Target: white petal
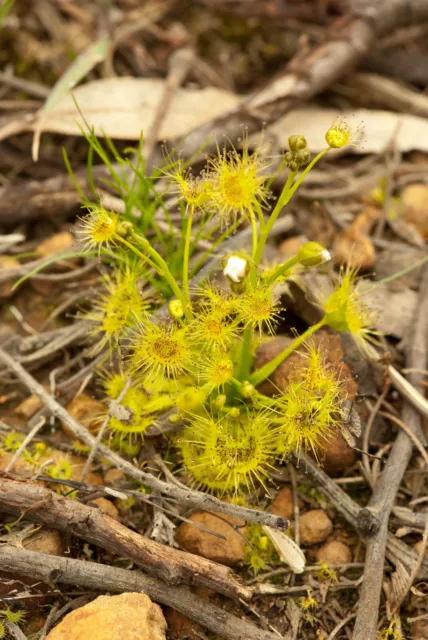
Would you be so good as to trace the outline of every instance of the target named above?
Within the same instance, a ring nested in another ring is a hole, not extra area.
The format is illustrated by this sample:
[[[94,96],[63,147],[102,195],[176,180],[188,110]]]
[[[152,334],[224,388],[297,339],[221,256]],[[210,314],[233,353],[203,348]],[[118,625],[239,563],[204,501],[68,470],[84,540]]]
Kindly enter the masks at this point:
[[[323,262],[327,262],[327,261],[331,260],[331,255],[327,249],[325,249],[321,252],[321,256],[323,260]]]
[[[277,552],[282,562],[288,564],[294,573],[302,573],[305,568],[306,559],[300,547],[289,537],[277,529],[274,529],[266,525],[262,525],[264,531],[268,535],[276,549]]]
[[[226,265],[223,271],[223,273],[225,276],[230,278],[233,282],[237,283],[241,282],[246,273],[247,265],[247,260],[238,256],[231,256],[227,261]]]

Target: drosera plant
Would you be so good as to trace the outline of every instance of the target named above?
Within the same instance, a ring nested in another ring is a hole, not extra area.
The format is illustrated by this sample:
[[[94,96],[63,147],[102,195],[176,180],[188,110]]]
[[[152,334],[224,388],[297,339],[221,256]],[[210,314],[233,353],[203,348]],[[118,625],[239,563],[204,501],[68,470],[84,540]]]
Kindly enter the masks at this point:
[[[83,190],[73,170],[67,151],[63,147],[63,158],[71,179],[81,197],[81,206],[92,213],[94,224],[94,234],[81,239],[87,242],[86,248],[92,250],[105,261],[111,262],[107,243],[102,242],[102,236],[107,231],[102,224],[114,227],[118,220],[130,222],[138,233],[154,239],[159,245],[163,256],[167,258],[170,270],[177,279],[181,277],[185,243],[183,231],[186,227],[189,213],[189,203],[200,212],[203,198],[198,195],[198,185],[203,183],[190,177],[188,166],[192,160],[174,160],[171,153],[165,153],[164,161],[158,166],[149,171],[146,161],[143,135],[137,146],[120,150],[107,135],[97,136],[76,102],[83,124],[79,127],[88,145],[87,172],[89,192]],[[192,234],[188,248],[188,258],[192,256],[199,241],[210,241],[214,250],[223,240],[222,234],[214,236],[221,223],[208,225],[211,217],[202,215],[192,227]],[[168,207],[167,196],[173,196],[186,193],[187,199],[180,198],[178,207],[179,221],[172,220]],[[145,274],[159,293],[168,294],[168,286],[162,278],[151,278],[152,270],[145,270]],[[105,219],[105,209],[100,204],[105,200],[116,203],[117,211],[108,211],[109,222]],[[103,178],[96,173],[95,159],[102,163]],[[116,246],[115,260],[123,258],[122,247]],[[196,155],[204,151],[202,146]],[[95,238],[97,229],[100,234]],[[196,270],[201,265],[195,265]]]
[[[252,152],[245,137],[242,149],[218,149],[216,157],[208,159],[204,170],[195,177],[180,159],[164,172],[185,211],[181,278],[177,278],[161,251],[131,220],[98,207],[91,210],[81,223],[81,235],[91,252],[109,252],[112,269],[105,291],[88,315],[101,346],[109,344],[119,348],[125,376],[133,389],[141,389],[146,396],[125,398],[124,407],[129,409],[128,421],[110,420],[110,431],[139,432],[140,442],[150,419],[154,424],[167,407],[176,407],[168,419],[172,422],[184,421],[185,425],[175,440],[188,481],[212,493],[238,496],[266,483],[273,465],[293,452],[316,451],[343,427],[345,391],[311,341],[311,335],[325,325],[339,332],[350,331],[363,347],[370,336],[372,317],[362,304],[354,272],[343,271],[331,292],[319,301],[323,314],[322,320],[299,335],[270,362],[254,370],[256,348],[267,335],[274,335],[282,309],[276,295],[276,284],[295,277],[299,271],[316,267],[329,260],[328,250],[316,242],[308,242],[287,262],[265,268],[263,262],[264,250],[276,221],[313,167],[331,150],[352,142],[353,136],[346,122],[335,122],[326,135],[327,147],[312,159],[303,134],[289,137],[289,148],[279,163],[279,168],[288,167],[288,177],[273,208],[269,186],[276,173],[259,148]],[[217,217],[224,228],[243,219],[252,228],[251,250],[224,255],[222,267],[228,286],[223,288],[208,281],[192,288],[189,273],[193,222],[196,216]],[[136,286],[128,295],[117,293],[117,284],[136,268],[149,272],[164,283],[164,290],[169,293],[168,317],[160,317],[155,303],[149,304],[141,298]],[[308,361],[301,380],[292,380],[288,388],[271,398],[259,392],[258,387],[285,359],[301,346],[306,348]],[[142,423],[142,402],[153,403],[153,411],[146,411]]]

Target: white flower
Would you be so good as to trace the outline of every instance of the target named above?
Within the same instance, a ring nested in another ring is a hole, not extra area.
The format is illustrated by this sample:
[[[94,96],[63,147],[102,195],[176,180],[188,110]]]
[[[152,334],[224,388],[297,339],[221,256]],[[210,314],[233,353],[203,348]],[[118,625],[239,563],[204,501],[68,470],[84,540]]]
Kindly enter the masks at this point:
[[[237,256],[230,256],[227,261],[225,268],[224,266],[223,274],[231,280],[236,283],[240,283],[243,279],[247,272],[248,264],[247,260],[241,257]]]

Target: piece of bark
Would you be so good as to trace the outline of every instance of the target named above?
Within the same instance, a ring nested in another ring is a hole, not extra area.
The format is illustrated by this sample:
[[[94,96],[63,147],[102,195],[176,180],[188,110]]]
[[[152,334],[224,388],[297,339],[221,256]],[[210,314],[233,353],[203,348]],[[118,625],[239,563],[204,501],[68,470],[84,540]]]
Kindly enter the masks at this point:
[[[101,510],[58,495],[37,482],[12,480],[3,476],[0,480],[0,511],[24,517],[31,521],[45,524],[53,528],[65,531],[100,546],[113,553],[132,559],[147,572],[163,580],[170,585],[185,584],[207,587],[232,598],[250,599],[252,591],[241,584],[231,569],[206,559],[158,543],[131,530]]]
[[[156,602],[172,607],[216,634],[228,640],[278,640],[278,636],[260,629],[254,625],[229,613],[196,595],[188,587],[169,585],[158,579],[145,575],[139,571],[130,571],[92,562],[88,562],[71,558],[54,557],[6,545],[0,545],[0,565],[3,571],[16,575],[21,575],[50,584],[56,583],[73,585],[96,591],[117,593],[128,592],[144,592]],[[283,640],[291,640],[288,635]]]

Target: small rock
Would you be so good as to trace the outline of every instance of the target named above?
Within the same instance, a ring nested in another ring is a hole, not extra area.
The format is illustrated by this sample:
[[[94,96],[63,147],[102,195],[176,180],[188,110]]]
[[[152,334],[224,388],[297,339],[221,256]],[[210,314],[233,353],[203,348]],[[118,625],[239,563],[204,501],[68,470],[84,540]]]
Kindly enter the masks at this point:
[[[108,515],[117,520],[119,520],[119,514],[118,510],[111,501],[103,497],[100,497],[90,501],[88,504],[94,506],[92,505],[97,505],[99,509]]]
[[[356,451],[349,446],[341,435],[335,435],[325,443],[318,453],[318,456],[324,471],[331,477],[337,477],[350,468],[356,461]]]
[[[278,515],[286,519],[292,518],[294,513],[293,504],[293,498],[292,493],[289,487],[284,487],[279,490],[274,499],[271,505],[270,510],[273,514]]]
[[[363,271],[369,271],[374,267],[376,256],[375,248],[371,240],[368,236],[355,233],[352,228],[346,230],[337,234],[335,240],[333,247],[333,259],[335,264],[340,266],[345,265]]]
[[[379,217],[379,209],[375,207],[369,207],[364,211],[358,215],[347,229],[338,233],[335,238],[333,249],[333,258],[335,263],[339,265],[345,264],[351,267],[367,271],[373,268],[375,261],[376,255],[374,246],[369,236],[373,225]]]
[[[316,551],[316,558],[319,563],[325,562],[329,565],[347,564],[352,561],[352,556],[351,551],[347,545],[339,541],[333,540],[333,541],[325,543],[321,548]]]
[[[284,259],[289,259],[297,254],[299,250],[308,240],[305,235],[295,236],[288,238],[282,242],[279,246],[279,250],[281,254]]]
[[[30,475],[34,474],[34,466],[27,462],[21,455],[15,462],[12,468],[13,471],[19,473]],[[13,453],[9,452],[2,452],[0,455],[0,471],[4,471],[13,457]]]
[[[300,539],[302,545],[309,545],[318,544],[325,541],[332,531],[333,530],[333,526],[332,522],[324,510],[319,509],[317,510],[311,510],[302,515],[300,519]]]
[[[65,407],[71,416],[88,429],[93,434],[97,433],[98,430],[105,418],[106,412],[106,408],[104,404],[84,393],[82,393],[75,398]],[[74,435],[70,429],[63,423],[61,423],[63,430],[72,437],[74,437]]]
[[[9,269],[13,269],[20,266],[19,261],[14,258],[7,256],[0,256],[0,271]],[[5,299],[9,297],[13,293],[12,288],[13,290],[14,280],[10,280],[12,281],[7,281],[0,284],[0,299]]]
[[[188,523],[183,523],[177,528],[176,538],[177,542],[186,550],[222,564],[229,565],[235,564],[242,560],[244,556],[245,541],[244,537],[234,530],[225,522],[216,517],[212,514],[204,512],[195,512],[190,516],[190,520],[204,527],[209,530],[227,537],[226,540],[218,538],[195,527]],[[239,525],[241,533],[245,534],[244,522],[230,517],[226,518],[235,525]]]
[[[46,528],[44,528],[24,540],[23,541],[23,547],[28,550],[51,555],[60,556],[63,554],[63,548],[61,536],[57,530]]]
[[[33,394],[23,400],[15,409],[15,413],[24,417],[28,420],[43,406],[43,404],[38,395]]]
[[[159,606],[151,601],[149,597],[141,593],[125,593],[114,596],[100,596],[90,603],[66,615],[64,619],[49,633],[46,640],[108,640],[166,640],[165,634],[167,626],[165,619]]]
[[[401,214],[405,221],[415,226],[416,228],[423,238],[428,239],[428,185],[422,184],[412,184],[405,187],[401,195]]]
[[[119,484],[123,481],[126,480],[126,476],[121,470],[112,468],[107,471],[104,475],[104,484],[108,486],[115,486]]]
[[[36,251],[42,256],[48,256],[57,252],[62,251],[70,247],[74,242],[74,238],[72,234],[68,231],[64,231],[55,234],[42,242],[36,247]]]
[[[410,636],[411,640],[428,640],[428,620],[420,620],[412,623],[410,631],[412,632]]]

